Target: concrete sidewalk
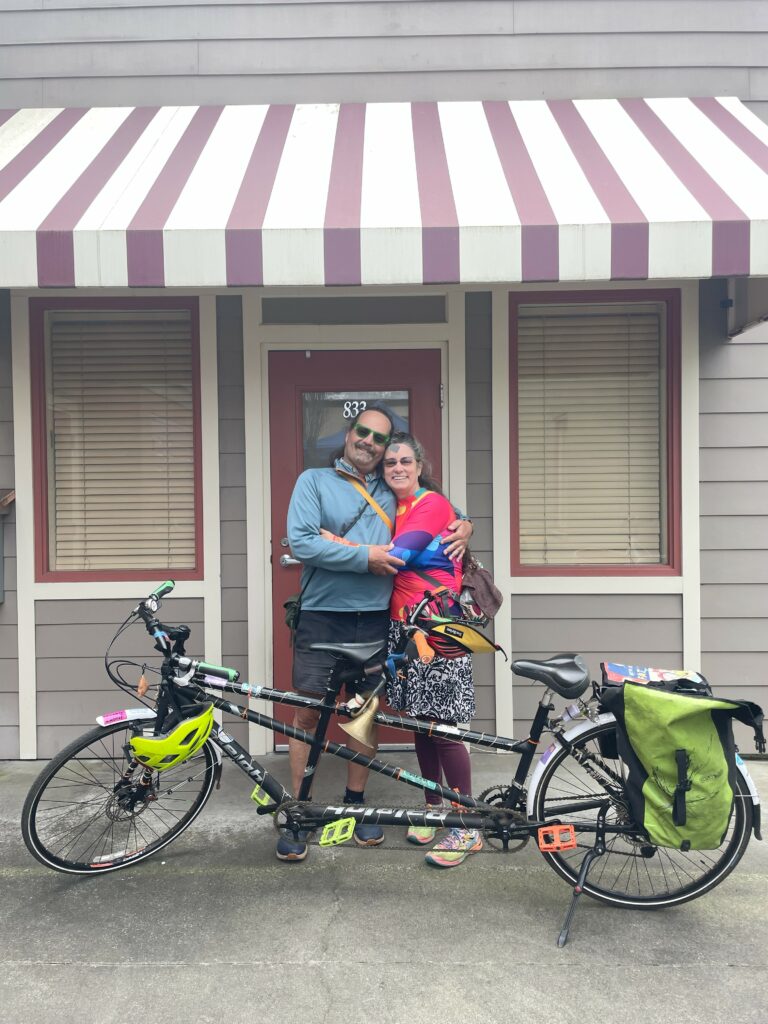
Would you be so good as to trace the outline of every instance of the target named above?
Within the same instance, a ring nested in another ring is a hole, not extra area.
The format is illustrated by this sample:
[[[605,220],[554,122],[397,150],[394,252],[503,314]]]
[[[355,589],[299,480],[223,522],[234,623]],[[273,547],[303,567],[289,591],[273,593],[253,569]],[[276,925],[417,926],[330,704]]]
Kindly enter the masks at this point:
[[[383,847],[364,851],[351,844],[328,850],[313,846],[305,863],[285,866],[275,859],[272,820],[254,815],[247,778],[227,763],[221,788],[185,836],[144,864],[98,878],[73,878],[47,870],[27,853],[19,832],[20,805],[42,764],[0,762],[0,950],[0,1020],[5,1024],[154,1024],[181,1021],[191,1024],[323,1021],[419,1022],[441,1024],[527,1020],[575,1023],[594,1018],[615,1024],[626,1022],[764,1022],[768,984],[768,843],[752,842],[736,871],[711,894],[676,909],[652,913],[611,909],[585,897],[576,913],[569,944],[561,951],[555,943],[571,893],[532,847],[507,856],[488,848],[457,869],[440,872],[424,865],[421,852],[405,843],[404,830],[390,829]],[[509,779],[515,758],[489,754],[473,755],[474,792]],[[317,797],[336,800],[343,791],[344,764],[326,757],[317,782]],[[419,796],[375,775],[368,786],[369,802],[385,805],[405,792],[415,807]],[[762,797],[768,797],[768,762],[749,763]],[[261,761],[287,782],[287,757],[272,754]],[[387,759],[414,768],[413,754],[390,754]]]

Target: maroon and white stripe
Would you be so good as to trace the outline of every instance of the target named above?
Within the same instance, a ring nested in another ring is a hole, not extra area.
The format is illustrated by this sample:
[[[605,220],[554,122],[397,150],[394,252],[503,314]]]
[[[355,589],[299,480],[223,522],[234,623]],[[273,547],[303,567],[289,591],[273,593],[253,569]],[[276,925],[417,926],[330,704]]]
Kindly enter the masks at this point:
[[[327,285],[356,285],[361,283],[360,209],[361,205],[366,104],[343,104],[340,108],[331,168],[324,224],[324,280]]]
[[[264,282],[261,232],[268,203],[274,184],[293,113],[293,106],[275,105],[267,110],[238,192],[227,221],[225,230],[226,272],[226,284],[233,286],[259,285]]]
[[[768,127],[733,98],[678,99],[364,104],[275,106],[0,110],[0,280],[11,287],[336,285],[636,280],[768,273]]]

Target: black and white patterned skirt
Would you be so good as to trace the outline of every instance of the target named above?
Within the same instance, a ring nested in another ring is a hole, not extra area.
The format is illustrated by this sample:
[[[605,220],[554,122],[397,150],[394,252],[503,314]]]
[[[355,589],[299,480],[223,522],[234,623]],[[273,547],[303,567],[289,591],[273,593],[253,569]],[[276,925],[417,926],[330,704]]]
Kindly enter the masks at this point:
[[[430,663],[413,662],[408,666],[406,679],[399,678],[387,684],[387,702],[393,710],[401,711],[416,717],[431,717],[447,722],[469,722],[474,716],[476,711],[471,654],[455,659],[446,659],[436,654]],[[402,622],[392,619],[389,632],[389,650],[394,649],[402,639]]]

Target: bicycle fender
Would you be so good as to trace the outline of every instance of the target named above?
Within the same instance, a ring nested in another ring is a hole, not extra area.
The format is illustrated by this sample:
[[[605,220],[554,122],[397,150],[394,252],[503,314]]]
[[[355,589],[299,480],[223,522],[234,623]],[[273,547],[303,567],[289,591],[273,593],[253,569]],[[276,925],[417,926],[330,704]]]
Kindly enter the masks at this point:
[[[736,753],[736,765],[746,783],[752,798],[753,804],[757,806],[761,804],[757,789],[746,764],[740,755]]]
[[[156,718],[156,712],[149,708],[135,708],[125,709],[109,712],[96,717],[96,722],[102,726],[108,726],[119,722],[140,720],[144,719],[148,720]]]
[[[533,808],[535,804],[535,799],[541,777],[547,764],[556,751],[562,748],[562,743],[555,737],[552,742],[541,755],[532,776],[528,791],[526,808],[528,817],[533,819]],[[578,721],[571,727],[565,730],[563,734],[566,740],[573,741],[585,732],[597,725],[616,721],[611,713],[605,713],[598,716],[595,720],[585,719]]]

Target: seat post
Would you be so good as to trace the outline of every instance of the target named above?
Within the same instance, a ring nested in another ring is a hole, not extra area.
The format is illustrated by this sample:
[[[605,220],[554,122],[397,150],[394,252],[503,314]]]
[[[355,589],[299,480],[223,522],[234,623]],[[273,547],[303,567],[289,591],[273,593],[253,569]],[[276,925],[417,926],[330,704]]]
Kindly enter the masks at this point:
[[[342,686],[341,671],[343,659],[339,659],[334,665],[329,675],[328,681],[320,711],[320,715],[309,752],[303,777],[297,799],[302,800],[309,799],[315,771],[320,758],[327,731],[328,725],[332,715]]]

